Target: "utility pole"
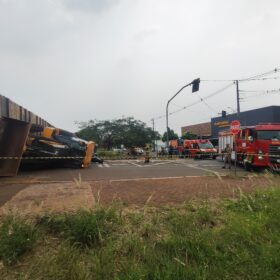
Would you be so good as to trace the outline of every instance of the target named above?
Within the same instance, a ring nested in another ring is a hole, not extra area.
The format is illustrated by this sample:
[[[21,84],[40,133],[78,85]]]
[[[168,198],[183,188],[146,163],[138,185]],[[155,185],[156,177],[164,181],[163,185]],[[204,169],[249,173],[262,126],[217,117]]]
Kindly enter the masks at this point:
[[[155,137],[155,132],[154,121],[154,117],[152,120],[153,135],[153,151],[155,151],[155,140],[156,142]]]
[[[239,121],[240,118],[240,105],[239,88],[239,82],[240,81],[236,80],[236,89],[237,105],[237,117]],[[237,159],[236,142],[236,135],[237,134],[233,135],[235,150],[234,162],[235,172],[235,177],[236,175]]]
[[[235,81],[236,85],[236,90],[237,104],[237,115],[239,118],[240,110],[240,104],[239,89],[239,81],[237,80]]]

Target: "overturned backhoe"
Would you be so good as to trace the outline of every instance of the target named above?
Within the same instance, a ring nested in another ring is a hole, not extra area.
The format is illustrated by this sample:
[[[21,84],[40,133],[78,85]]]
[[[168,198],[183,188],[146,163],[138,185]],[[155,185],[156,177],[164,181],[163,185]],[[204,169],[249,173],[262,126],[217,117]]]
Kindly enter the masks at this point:
[[[93,157],[94,149],[94,142],[81,139],[72,133],[61,129],[50,127],[43,127],[16,120],[6,118],[2,118],[0,126],[0,176],[14,176],[17,174],[19,167],[26,169],[40,166],[53,167],[64,167],[81,168],[89,166]]]
[[[74,134],[65,130],[60,129],[51,127],[45,127],[39,136],[35,135],[31,132],[26,142],[26,146],[23,155],[22,160],[22,164],[27,165],[31,163],[36,163],[60,166],[77,168],[84,167],[88,167],[90,164],[93,156],[94,148],[94,142],[90,141],[89,142],[79,138]]]

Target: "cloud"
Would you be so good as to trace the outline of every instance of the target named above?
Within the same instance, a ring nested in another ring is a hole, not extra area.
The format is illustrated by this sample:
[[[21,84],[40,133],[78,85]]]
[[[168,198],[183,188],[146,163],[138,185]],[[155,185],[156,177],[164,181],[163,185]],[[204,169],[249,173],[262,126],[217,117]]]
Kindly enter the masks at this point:
[[[145,40],[145,39],[154,35],[159,32],[160,28],[160,27],[156,25],[151,25],[153,26],[148,26],[144,28],[137,32],[135,36],[134,35],[134,40],[138,42],[141,41]]]
[[[270,0],[269,4],[260,0],[249,1],[239,0],[224,1],[216,0],[210,1],[126,0],[0,0],[0,91],[13,100],[48,120],[55,125],[71,130],[74,120],[107,119],[123,115],[132,115],[145,121],[164,114],[167,99],[183,84],[199,76],[204,79],[233,79],[265,72],[276,67],[280,59],[280,40],[277,34],[280,23],[280,0]],[[169,125],[178,132],[181,124],[197,122],[203,118],[197,112],[201,111],[209,115],[214,115],[204,103],[193,108],[194,113],[188,110],[171,116]],[[220,111],[230,106],[235,106],[235,90],[233,86],[227,92],[207,101],[211,106]],[[242,110],[274,104],[279,104],[279,95],[271,95],[265,98],[244,99],[241,105]],[[279,88],[279,80],[249,82],[239,87],[248,90],[265,90]],[[175,103],[185,107],[198,99],[187,90],[177,97]],[[201,84],[200,93],[202,98],[224,86],[218,83],[205,83]],[[157,129],[163,131],[165,127],[164,117],[156,122]],[[63,107],[63,119],[60,113]]]
[[[53,42],[72,28],[71,16],[63,11],[64,7],[61,7],[57,1],[54,6],[54,2],[48,1],[40,1],[35,0],[23,1],[6,1],[0,0],[0,55],[4,53],[23,54],[26,56],[39,54],[46,51]]]
[[[63,0],[64,5],[69,9],[82,12],[89,12],[100,13],[110,9],[114,6],[119,3],[119,0],[72,0]]]

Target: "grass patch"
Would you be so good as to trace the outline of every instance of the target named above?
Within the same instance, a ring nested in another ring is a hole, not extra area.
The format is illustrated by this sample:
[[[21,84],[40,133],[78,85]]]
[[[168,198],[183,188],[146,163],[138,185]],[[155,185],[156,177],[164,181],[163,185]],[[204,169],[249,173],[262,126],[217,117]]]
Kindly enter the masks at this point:
[[[41,225],[50,233],[59,235],[65,239],[66,239],[72,244],[78,247],[92,247],[97,245],[101,245],[111,234],[114,230],[119,222],[119,218],[115,209],[113,208],[102,208],[94,211],[88,210],[80,210],[75,213],[68,213],[57,215],[51,215],[40,217],[38,220],[38,225]]]
[[[37,234],[34,226],[29,223],[25,220],[21,218],[10,215],[3,218],[0,225],[0,259],[4,263],[9,265],[14,263],[24,254],[32,249],[36,240]]]
[[[39,258],[34,252],[34,258],[29,259],[30,268],[21,270],[21,279],[176,279],[280,279],[280,213],[279,209],[280,201],[280,188],[275,188],[248,195],[241,194],[238,200],[224,200],[217,202],[199,201],[179,206],[159,208],[146,207],[139,209],[104,208],[93,211],[80,210],[76,213],[44,216],[39,218],[36,227],[46,232],[45,247],[50,250],[43,250]],[[7,266],[8,276],[13,279],[16,271],[13,266]],[[57,239],[54,244],[53,238]]]
[[[70,244],[66,242],[60,245],[57,251],[51,251],[46,254],[43,258],[38,261],[35,261],[35,266],[34,264],[28,273],[28,279],[39,279],[68,280],[81,280],[90,279],[90,273],[88,269],[86,261],[80,251]]]
[[[116,159],[124,157],[124,158],[127,157],[127,153],[118,152],[110,150],[109,151],[107,150],[100,150],[102,149],[98,150],[98,156],[102,158],[109,159]]]

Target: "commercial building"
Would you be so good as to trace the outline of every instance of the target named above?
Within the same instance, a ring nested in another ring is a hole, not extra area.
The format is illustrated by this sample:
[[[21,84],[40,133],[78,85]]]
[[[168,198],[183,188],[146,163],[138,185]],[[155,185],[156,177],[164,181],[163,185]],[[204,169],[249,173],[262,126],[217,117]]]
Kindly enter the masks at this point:
[[[192,125],[181,127],[181,131],[182,135],[183,135],[188,132],[194,134],[195,134],[202,138],[210,138],[211,136],[211,123],[209,122],[205,123],[204,123],[193,125]]]
[[[199,136],[203,138],[208,138],[212,140],[216,144],[217,144],[219,132],[230,129],[230,125],[233,120],[239,120],[242,126],[253,126],[260,123],[280,123],[280,106],[270,106],[246,111],[238,113],[230,114],[226,114],[226,116],[222,116],[211,118],[211,122],[207,123],[196,124],[196,125],[185,126],[181,128],[182,135],[186,133],[186,132],[190,132]]]
[[[226,130],[230,128],[230,125],[233,120],[239,120],[242,126],[253,126],[260,123],[280,123],[280,106],[270,106],[251,110],[242,112],[233,114],[226,115],[225,117],[220,116],[220,117],[211,118],[211,139],[218,139],[218,135],[220,131]]]

